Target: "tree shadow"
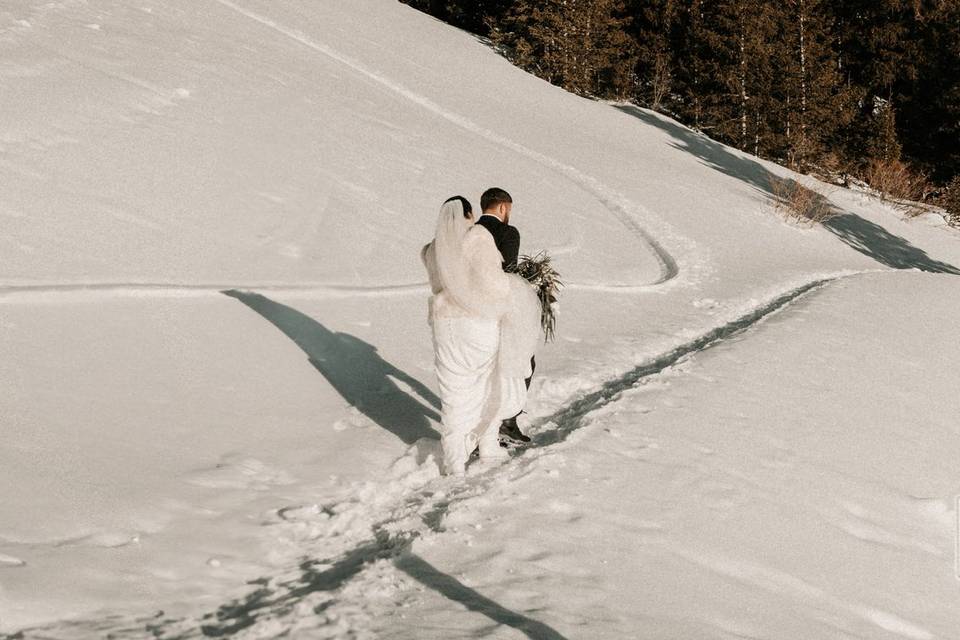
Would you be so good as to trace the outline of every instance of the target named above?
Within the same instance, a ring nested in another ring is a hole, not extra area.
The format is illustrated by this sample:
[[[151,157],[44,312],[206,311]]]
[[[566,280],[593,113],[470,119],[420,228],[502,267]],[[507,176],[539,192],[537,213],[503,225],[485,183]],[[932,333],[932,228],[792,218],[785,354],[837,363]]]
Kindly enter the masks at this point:
[[[346,401],[381,427],[392,433],[409,445],[422,438],[438,439],[438,434],[431,426],[431,420],[439,422],[440,400],[427,386],[382,358],[374,346],[350,334],[331,331],[314,319],[291,307],[279,303],[259,294],[228,289],[223,294],[237,299],[272,323],[303,350],[311,363]],[[399,380],[415,391],[429,406],[422,403],[401,389],[394,380]]]
[[[910,269],[914,268],[929,272],[960,275],[960,270],[950,264],[933,259],[925,252],[904,239],[889,232],[881,226],[852,213],[842,213],[831,218],[822,224],[849,246],[883,264],[894,269]]]
[[[820,206],[833,214],[821,223],[828,230],[850,247],[882,264],[895,269],[917,269],[930,272],[960,275],[960,271],[952,265],[933,259],[924,251],[903,238],[891,233],[881,226],[852,213],[840,211],[824,196],[817,194]],[[617,109],[667,133],[673,139],[672,146],[692,154],[708,167],[747,183],[775,202],[779,199],[774,185],[786,185],[788,189],[797,186],[796,181],[774,175],[758,162],[748,157],[732,153],[728,147],[701,134],[691,130],[670,119],[632,105],[615,105]]]
[[[672,138],[671,146],[694,155],[704,164],[720,172],[745,182],[773,198],[771,182],[772,174],[761,164],[749,158],[731,153],[727,146],[702,134],[687,128],[668,118],[632,105],[615,105],[616,109],[634,117],[646,124],[662,130]]]

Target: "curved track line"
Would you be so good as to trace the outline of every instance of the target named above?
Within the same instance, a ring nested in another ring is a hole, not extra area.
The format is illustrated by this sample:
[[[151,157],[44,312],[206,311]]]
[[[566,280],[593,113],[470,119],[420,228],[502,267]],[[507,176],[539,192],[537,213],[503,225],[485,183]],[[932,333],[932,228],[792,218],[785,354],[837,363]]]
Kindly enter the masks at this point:
[[[82,301],[112,298],[198,298],[218,295],[227,290],[251,291],[336,298],[349,297],[382,297],[429,293],[429,282],[416,282],[404,284],[363,286],[333,283],[300,283],[292,284],[270,283],[200,283],[196,284],[168,283],[147,283],[97,282],[93,283],[60,283],[21,285],[0,285],[0,304],[60,301],[67,300]],[[606,285],[587,283],[565,282],[564,289],[612,292],[616,293],[633,292],[652,285]]]
[[[638,221],[632,210],[643,214],[648,218],[653,217],[649,212],[604,185],[597,179],[573,167],[488,129],[463,116],[448,110],[426,97],[411,90],[368,68],[361,63],[323,44],[319,43],[300,31],[289,28],[271,19],[237,5],[231,0],[213,0],[224,6],[344,65],[429,111],[465,130],[509,149],[560,173],[595,197],[625,226],[647,244],[660,267],[660,275],[655,281],[639,285],[631,285],[615,288],[620,291],[642,289],[661,284],[676,277],[679,273],[679,266],[673,257]]]
[[[23,285],[0,285],[0,304],[5,301],[18,302],[45,301],[55,296],[59,299],[72,298],[83,300],[107,297],[180,298],[202,297],[217,295],[226,290],[252,290],[264,292],[303,294],[310,294],[333,297],[358,296],[378,297],[429,292],[428,282],[392,285],[372,286],[358,286],[324,283],[282,284],[273,283],[253,284],[188,284],[166,283],[82,283]]]

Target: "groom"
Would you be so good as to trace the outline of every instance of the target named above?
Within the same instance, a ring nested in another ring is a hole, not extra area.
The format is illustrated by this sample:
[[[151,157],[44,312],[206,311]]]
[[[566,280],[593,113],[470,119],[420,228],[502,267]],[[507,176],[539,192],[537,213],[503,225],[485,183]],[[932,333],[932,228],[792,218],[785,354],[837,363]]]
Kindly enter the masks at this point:
[[[500,188],[493,187],[488,189],[482,194],[480,202],[482,213],[476,223],[484,227],[491,233],[503,259],[502,265],[503,271],[512,272],[517,269],[520,240],[519,230],[509,223],[512,206],[512,199],[509,193]],[[530,442],[530,438],[521,432],[517,423],[518,412],[516,416],[503,420],[499,431],[502,438],[524,443]],[[524,381],[528,390],[536,366],[535,359],[531,357],[531,376]]]

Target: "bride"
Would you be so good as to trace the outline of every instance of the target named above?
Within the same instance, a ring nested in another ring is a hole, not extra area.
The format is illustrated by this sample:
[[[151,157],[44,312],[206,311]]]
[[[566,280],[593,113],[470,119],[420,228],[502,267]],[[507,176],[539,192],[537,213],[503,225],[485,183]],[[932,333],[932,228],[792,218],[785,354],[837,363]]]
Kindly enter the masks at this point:
[[[541,337],[539,301],[533,289],[521,276],[502,272],[502,258],[490,233],[475,223],[471,205],[464,197],[454,195],[441,206],[434,240],[422,248],[421,258],[427,270],[432,293],[429,305],[429,321],[432,328],[436,371],[440,389],[442,426],[441,439],[444,473],[463,476],[468,456],[478,445],[481,461],[506,457],[506,453],[499,445],[498,433],[501,420],[519,413],[526,399],[524,380],[530,373],[530,360]]]

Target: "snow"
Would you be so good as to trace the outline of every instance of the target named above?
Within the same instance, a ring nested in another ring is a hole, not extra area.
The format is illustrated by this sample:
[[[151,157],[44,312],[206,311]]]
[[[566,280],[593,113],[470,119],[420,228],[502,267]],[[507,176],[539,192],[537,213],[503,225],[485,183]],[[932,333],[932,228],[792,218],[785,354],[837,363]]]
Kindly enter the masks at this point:
[[[586,421],[563,442],[518,458],[487,491],[450,509],[443,532],[418,539],[411,552],[513,611],[527,611],[568,638],[589,629],[590,637],[953,637],[959,620],[954,604],[958,588],[952,566],[956,524],[952,496],[957,494],[956,456],[960,449],[954,376],[929,376],[918,355],[937,343],[938,324],[914,321],[915,304],[941,320],[957,318],[955,278],[909,274],[848,277],[800,297],[756,327],[624,389],[612,401],[585,415]],[[474,629],[490,623],[479,615],[465,618],[435,593],[409,586],[404,594],[428,628]],[[379,630],[390,637],[423,637],[415,628],[392,623]],[[956,346],[942,346],[944,364],[956,357]],[[911,302],[891,309],[890,298]],[[471,531],[470,522],[481,522],[483,530]]]
[[[30,638],[238,633],[247,637],[642,637],[951,638],[957,629],[955,561],[958,439],[956,354],[958,236],[935,218],[910,221],[864,194],[815,183],[711,141],[658,114],[577,98],[517,70],[478,40],[390,0],[306,4],[250,0],[30,1],[0,8],[0,618],[0,631]],[[524,252],[550,251],[566,281],[557,340],[539,353],[527,420],[537,445],[498,467],[472,466],[465,482],[437,475],[437,402],[419,247],[430,238],[439,202],[456,192],[472,199],[494,183],[512,192]],[[800,228],[777,219],[770,197],[770,175],[795,178],[823,193],[840,215],[826,227]]]

